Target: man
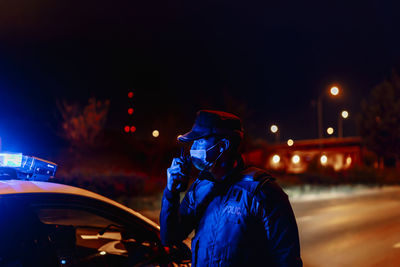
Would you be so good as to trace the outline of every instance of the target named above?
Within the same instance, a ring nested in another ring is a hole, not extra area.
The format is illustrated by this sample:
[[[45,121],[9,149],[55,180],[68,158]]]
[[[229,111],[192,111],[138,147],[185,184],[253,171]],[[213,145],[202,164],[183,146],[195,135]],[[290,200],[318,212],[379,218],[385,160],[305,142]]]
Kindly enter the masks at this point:
[[[198,179],[194,182],[180,204],[180,193],[186,189],[190,167],[188,159],[182,158],[174,158],[170,167],[167,171],[168,181],[163,197],[160,218],[162,243],[166,246],[178,244],[183,240],[195,229],[195,235],[192,241],[192,266],[302,266],[297,226],[293,212],[287,196],[271,176],[261,169],[245,167],[238,149],[243,138],[243,132],[240,119],[232,114],[219,111],[202,110],[197,113],[197,117],[192,130],[179,138],[180,142],[193,142],[190,152],[190,159],[192,163],[200,172]]]

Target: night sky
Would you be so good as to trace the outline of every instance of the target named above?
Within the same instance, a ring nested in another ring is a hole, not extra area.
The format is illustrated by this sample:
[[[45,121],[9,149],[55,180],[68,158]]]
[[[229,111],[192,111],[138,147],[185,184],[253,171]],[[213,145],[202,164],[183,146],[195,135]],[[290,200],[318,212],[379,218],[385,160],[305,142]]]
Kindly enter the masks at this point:
[[[153,128],[172,138],[190,128],[196,111],[201,108],[224,109],[228,111],[244,110],[244,122],[250,137],[273,141],[273,137],[267,131],[267,126],[275,122],[280,128],[282,141],[291,138],[295,140],[317,138],[316,108],[311,103],[333,84],[339,84],[344,94],[338,99],[324,98],[324,124],[336,128],[339,109],[345,108],[349,110],[351,118],[344,122],[344,136],[356,135],[355,114],[360,111],[360,101],[368,95],[370,90],[398,67],[400,61],[399,8],[394,1],[309,1],[305,3],[301,1],[262,1],[258,2],[242,1],[55,1],[48,0],[21,1],[0,1],[0,133],[3,149],[45,156],[54,153],[60,145],[58,134],[60,121],[56,105],[57,100],[79,101],[84,104],[92,95],[99,99],[110,99],[111,105],[107,125],[107,130],[120,130],[129,121],[136,126],[138,138],[150,137]],[[131,89],[135,94],[133,102],[135,113],[131,119],[127,114],[128,103],[127,94]]]

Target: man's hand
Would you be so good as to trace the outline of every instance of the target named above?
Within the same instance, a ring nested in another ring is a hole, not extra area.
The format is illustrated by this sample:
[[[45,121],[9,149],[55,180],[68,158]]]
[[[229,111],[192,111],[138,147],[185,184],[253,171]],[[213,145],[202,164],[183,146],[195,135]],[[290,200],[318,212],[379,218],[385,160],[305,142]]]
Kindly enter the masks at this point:
[[[176,192],[182,192],[186,190],[188,183],[190,168],[190,163],[188,159],[184,158],[173,158],[171,166],[167,170],[167,186],[168,190],[175,193]]]

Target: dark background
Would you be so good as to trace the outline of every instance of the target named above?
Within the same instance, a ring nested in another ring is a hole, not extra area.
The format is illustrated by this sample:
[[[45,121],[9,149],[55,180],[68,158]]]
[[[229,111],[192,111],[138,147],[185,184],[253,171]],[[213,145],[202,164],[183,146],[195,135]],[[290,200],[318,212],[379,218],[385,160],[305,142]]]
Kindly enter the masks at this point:
[[[354,115],[360,111],[361,99],[367,97],[371,89],[391,73],[399,63],[400,45],[398,13],[399,7],[394,1],[334,1],[287,1],[283,3],[270,2],[232,1],[54,1],[47,0],[26,1],[9,1],[0,2],[0,134],[3,150],[26,153],[49,158],[65,144],[59,136],[60,118],[55,101],[67,100],[85,103],[93,96],[99,99],[110,99],[111,103],[106,130],[121,131],[128,122],[138,128],[133,138],[152,139],[151,133],[155,128],[171,140],[191,127],[195,112],[201,108],[225,109],[243,116],[247,132],[251,137],[264,139],[270,142],[274,140],[267,127],[275,122],[279,127],[282,141],[291,138],[295,140],[317,138],[316,108],[311,103],[333,84],[338,84],[344,93],[337,99],[324,98],[324,127],[332,125],[336,130],[338,113],[343,107],[349,110],[351,119],[344,121],[344,136],[358,135]],[[127,94],[130,90],[135,93],[132,106],[136,109],[134,115],[129,117],[126,111],[129,105]]]

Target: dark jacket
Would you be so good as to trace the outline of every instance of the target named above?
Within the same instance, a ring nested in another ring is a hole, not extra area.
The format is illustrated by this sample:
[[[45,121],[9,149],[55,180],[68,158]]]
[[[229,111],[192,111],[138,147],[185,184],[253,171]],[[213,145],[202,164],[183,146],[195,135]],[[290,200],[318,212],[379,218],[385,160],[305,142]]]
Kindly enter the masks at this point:
[[[262,170],[255,168],[248,168],[234,173],[219,183],[198,179],[191,186],[181,203],[179,203],[179,194],[173,194],[166,188],[164,192],[160,217],[161,231],[161,238],[164,245],[172,245],[180,242],[188,236],[194,228],[196,234],[192,240],[192,266],[302,266],[297,225],[288,197],[274,179]]]

